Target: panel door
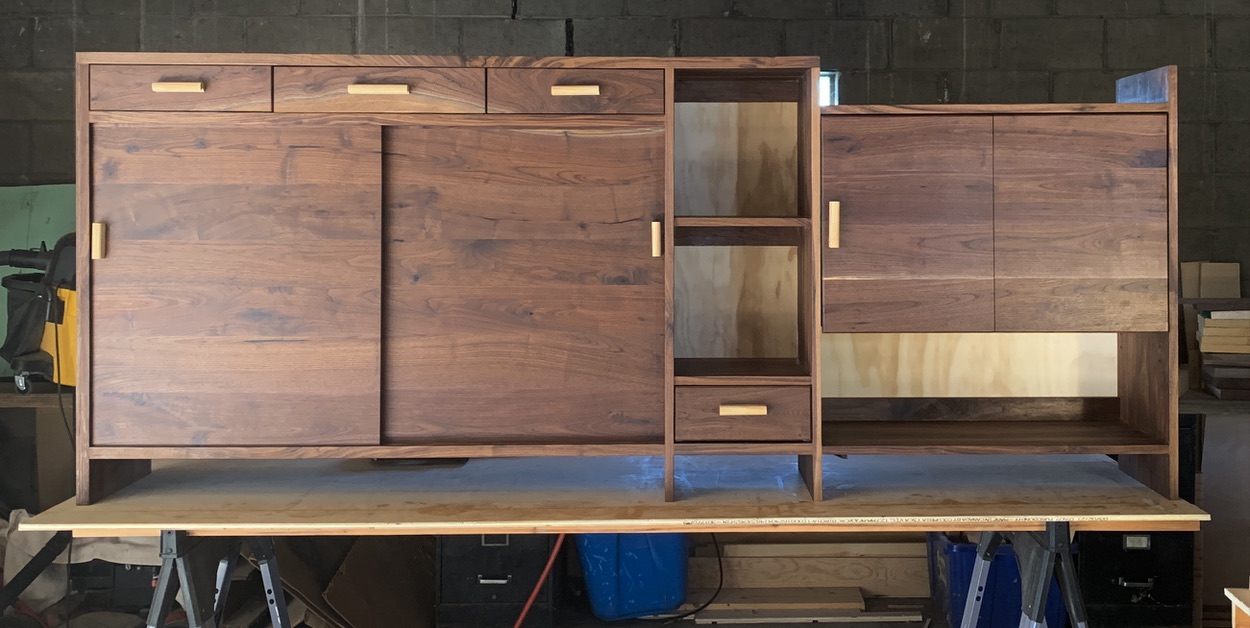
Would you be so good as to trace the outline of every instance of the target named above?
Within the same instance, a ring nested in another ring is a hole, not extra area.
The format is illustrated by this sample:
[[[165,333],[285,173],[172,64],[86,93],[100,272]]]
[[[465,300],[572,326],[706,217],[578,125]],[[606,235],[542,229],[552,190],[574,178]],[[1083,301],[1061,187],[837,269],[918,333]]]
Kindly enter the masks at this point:
[[[1168,319],[1167,131],[1165,114],[1130,114],[1122,115],[1037,115],[995,116],[995,190],[996,326],[999,331],[1167,331]]]
[[[389,443],[476,443],[505,444],[663,442],[664,259],[651,256],[651,222],[662,220],[664,211],[664,135],[660,124],[601,128],[399,127],[385,129],[386,266],[384,440]]]
[[[901,115],[828,115],[822,119],[823,146],[822,167],[826,225],[821,234],[834,230],[838,248],[825,241],[822,254],[823,326],[824,332],[916,332],[987,331],[993,330],[993,272],[992,120],[989,116]],[[829,202],[837,202],[840,208],[829,208]]]
[[[362,126],[305,127],[196,125],[92,127],[92,220],[108,225],[107,256],[90,264],[92,443],[98,445],[233,446],[258,445],[376,445],[380,438],[380,302],[381,262],[380,129]]]

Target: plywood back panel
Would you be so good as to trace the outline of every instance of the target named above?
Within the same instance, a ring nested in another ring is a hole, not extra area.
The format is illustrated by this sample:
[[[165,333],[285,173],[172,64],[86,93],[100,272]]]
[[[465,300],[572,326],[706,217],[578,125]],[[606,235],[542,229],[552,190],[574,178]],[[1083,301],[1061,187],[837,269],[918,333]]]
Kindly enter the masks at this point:
[[[797,249],[793,247],[677,247],[676,252],[675,318],[674,325],[675,358],[767,357],[794,357],[798,355]]]
[[[758,216],[793,216],[798,214],[797,104],[793,103],[677,103],[675,107],[675,207],[677,215]]]
[[[1027,396],[1064,397],[1116,396],[1117,392],[1117,349],[1116,334],[1044,333],[915,333],[911,334],[824,334],[822,340],[822,394],[826,397],[1008,397]]]

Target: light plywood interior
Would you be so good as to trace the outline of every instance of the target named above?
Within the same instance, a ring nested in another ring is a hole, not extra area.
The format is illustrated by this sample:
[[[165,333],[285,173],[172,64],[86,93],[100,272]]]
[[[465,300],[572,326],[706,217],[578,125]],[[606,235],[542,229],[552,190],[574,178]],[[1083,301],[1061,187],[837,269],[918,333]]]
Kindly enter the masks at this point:
[[[797,103],[677,103],[674,112],[675,208],[677,216],[798,216]]]
[[[676,247],[674,349],[676,358],[746,358],[782,358],[798,356],[797,248],[793,247]]]

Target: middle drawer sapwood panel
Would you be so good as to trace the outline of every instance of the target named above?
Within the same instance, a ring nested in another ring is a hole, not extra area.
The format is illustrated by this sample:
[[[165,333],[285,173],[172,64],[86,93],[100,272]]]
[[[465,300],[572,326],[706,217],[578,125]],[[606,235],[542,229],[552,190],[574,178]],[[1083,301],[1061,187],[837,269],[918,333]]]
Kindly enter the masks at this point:
[[[664,259],[651,256],[651,221],[663,220],[663,126],[650,124],[621,128],[392,127],[384,130],[384,178],[386,258],[383,439],[388,443],[453,444],[662,443],[664,434]]]

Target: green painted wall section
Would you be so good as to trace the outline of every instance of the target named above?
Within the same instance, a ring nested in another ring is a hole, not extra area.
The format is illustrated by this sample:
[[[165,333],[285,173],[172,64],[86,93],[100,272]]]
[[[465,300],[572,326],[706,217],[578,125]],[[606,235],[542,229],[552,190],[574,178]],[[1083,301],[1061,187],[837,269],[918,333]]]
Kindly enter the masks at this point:
[[[44,241],[50,249],[61,236],[75,229],[75,205],[74,184],[59,185],[0,187],[0,250],[37,248]],[[0,289],[0,330],[7,329],[7,291]],[[11,376],[13,372],[6,363],[0,360],[0,377]],[[25,271],[6,266],[0,268],[0,277]]]

